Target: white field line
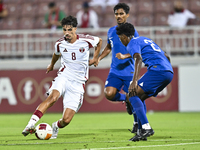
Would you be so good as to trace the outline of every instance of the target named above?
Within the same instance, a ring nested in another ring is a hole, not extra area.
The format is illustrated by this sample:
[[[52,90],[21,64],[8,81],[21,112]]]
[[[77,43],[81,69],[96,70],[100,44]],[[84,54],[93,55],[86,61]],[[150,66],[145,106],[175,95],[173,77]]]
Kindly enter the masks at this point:
[[[112,150],[117,149],[126,149],[141,148],[148,148],[152,147],[150,148],[155,147],[165,147],[170,146],[168,147],[173,146],[178,146],[189,145],[200,144],[200,142],[195,142],[191,143],[185,143],[173,144],[159,145],[153,145],[141,146],[137,146],[123,147],[117,147],[103,148],[97,148],[83,149],[79,149],[80,150],[111,150],[114,149]],[[73,150],[77,150],[77,149],[73,149]]]

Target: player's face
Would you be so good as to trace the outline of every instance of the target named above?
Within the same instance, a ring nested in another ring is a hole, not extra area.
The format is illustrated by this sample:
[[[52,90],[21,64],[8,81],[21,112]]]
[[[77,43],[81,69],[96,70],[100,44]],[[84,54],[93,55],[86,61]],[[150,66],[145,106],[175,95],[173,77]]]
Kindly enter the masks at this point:
[[[127,36],[123,34],[124,35],[118,35],[118,37],[119,37],[121,42],[122,42],[123,45],[127,46],[129,42],[128,41],[128,37]]]
[[[53,8],[49,8],[49,12],[52,13],[56,12],[56,7],[51,7]]]
[[[117,10],[115,10],[115,17],[118,24],[120,24],[125,23],[127,19],[129,16],[130,15],[125,13],[127,12],[123,11],[125,10],[121,8]]]
[[[63,28],[64,35],[67,41],[71,43],[72,42],[73,43],[76,39],[76,30],[77,28],[70,25],[64,25]]]

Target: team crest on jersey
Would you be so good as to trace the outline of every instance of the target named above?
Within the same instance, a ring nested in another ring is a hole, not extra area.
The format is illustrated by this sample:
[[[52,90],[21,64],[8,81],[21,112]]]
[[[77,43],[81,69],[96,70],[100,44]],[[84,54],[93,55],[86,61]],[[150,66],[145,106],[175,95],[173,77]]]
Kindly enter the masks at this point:
[[[79,50],[82,54],[85,50],[85,48],[84,47],[80,47]]]

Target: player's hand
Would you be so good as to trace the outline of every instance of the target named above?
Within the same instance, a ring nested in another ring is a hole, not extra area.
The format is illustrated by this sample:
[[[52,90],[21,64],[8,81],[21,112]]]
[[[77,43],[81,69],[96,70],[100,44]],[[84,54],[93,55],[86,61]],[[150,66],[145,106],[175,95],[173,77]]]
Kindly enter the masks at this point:
[[[117,53],[116,56],[118,59],[125,59],[125,56],[123,54],[119,53]]]
[[[132,97],[137,95],[137,80],[136,82],[132,82],[129,87],[128,92],[129,90],[129,97]]]
[[[96,67],[97,67],[99,62],[98,59],[93,59],[95,58],[89,60],[89,66],[94,65]]]
[[[50,64],[50,65],[47,66],[47,70],[46,73],[48,73],[54,69],[54,66]]]
[[[89,66],[93,65],[94,64],[94,60],[92,59],[90,59],[89,62]]]

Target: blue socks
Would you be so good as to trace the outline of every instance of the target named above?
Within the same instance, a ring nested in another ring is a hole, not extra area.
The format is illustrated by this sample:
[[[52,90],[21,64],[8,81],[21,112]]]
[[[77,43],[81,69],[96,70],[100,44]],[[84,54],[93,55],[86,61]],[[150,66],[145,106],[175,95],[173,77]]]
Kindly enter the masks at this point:
[[[142,129],[142,125],[138,117],[137,119],[138,125],[138,129]],[[144,100],[143,102],[145,113],[146,115],[147,110],[146,109],[146,105]]]
[[[134,118],[134,122],[138,122],[138,118],[136,114],[137,113],[133,113]]]
[[[126,99],[126,95],[121,93],[117,92],[115,96],[112,100],[113,101],[125,101]]]
[[[136,114],[138,118],[141,123],[141,125],[148,123],[148,120],[146,116],[146,106],[144,102],[142,102],[138,96],[132,96],[134,97],[130,97],[129,100],[131,103]],[[139,126],[139,121],[138,124]]]
[[[148,123],[148,121],[146,115],[146,106],[145,102],[143,102],[138,98],[140,97],[135,96],[130,98],[129,99],[129,100],[131,103],[133,107],[133,110],[134,122],[138,122],[138,128],[140,129],[142,128],[142,124]],[[121,93],[117,92],[115,96],[112,100],[113,101],[125,101],[126,99],[126,95]],[[140,119],[143,118],[142,120],[144,121],[141,121]],[[140,117],[137,116],[139,115]]]

